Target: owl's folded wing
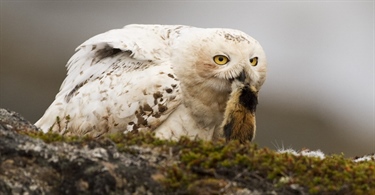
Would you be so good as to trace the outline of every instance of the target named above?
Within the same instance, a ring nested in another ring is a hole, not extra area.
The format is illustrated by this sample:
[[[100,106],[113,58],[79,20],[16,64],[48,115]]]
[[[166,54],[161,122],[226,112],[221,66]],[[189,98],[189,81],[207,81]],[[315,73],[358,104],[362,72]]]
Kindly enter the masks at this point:
[[[113,30],[93,37],[78,47],[76,52],[69,61],[67,65],[68,73],[54,101],[43,116],[36,124],[45,131],[52,130],[62,133],[83,134],[89,133],[97,136],[110,131],[128,131],[144,129],[154,129],[164,121],[169,115],[181,103],[181,98],[178,80],[172,71],[168,56],[168,37],[171,30],[156,26],[142,26],[133,25],[120,29]],[[142,28],[155,28],[155,31],[146,30]]]

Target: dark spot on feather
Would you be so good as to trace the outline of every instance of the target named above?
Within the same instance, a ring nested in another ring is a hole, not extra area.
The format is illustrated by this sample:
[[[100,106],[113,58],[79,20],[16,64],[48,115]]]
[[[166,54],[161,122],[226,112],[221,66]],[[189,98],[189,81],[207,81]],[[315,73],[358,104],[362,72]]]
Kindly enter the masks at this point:
[[[153,115],[152,116],[156,118],[159,118],[161,116],[160,113],[156,112],[158,113],[156,113]]]
[[[157,92],[153,94],[153,96],[155,99],[163,97],[163,94],[161,92]]]
[[[175,78],[173,74],[169,73],[168,76],[171,78]]]
[[[234,35],[227,33],[225,34],[224,35],[225,39],[232,41],[240,42],[245,41],[249,43],[251,42],[248,40],[248,39],[241,35]]]
[[[154,99],[154,103],[156,106],[157,102],[157,99],[163,97],[163,94],[161,92],[157,92],[153,94]]]
[[[85,81],[77,85],[73,88],[74,89],[70,91],[65,97],[65,101],[68,103],[73,96],[74,96],[75,92],[76,92],[89,81],[87,80],[85,80]]]
[[[148,104],[144,104],[143,109],[144,111],[148,111],[152,112],[153,110]]]
[[[171,29],[170,28],[167,32],[167,33],[166,37],[169,38],[170,38]]]
[[[136,114],[137,120],[137,126],[143,125],[147,125],[147,121],[143,118],[141,114]]]
[[[172,88],[175,88],[177,85],[178,84],[171,84]]]
[[[167,93],[171,93],[173,90],[171,88],[167,88],[166,91]]]
[[[166,111],[168,109],[167,106],[161,105],[163,104],[158,104],[158,109],[160,113],[162,113]]]

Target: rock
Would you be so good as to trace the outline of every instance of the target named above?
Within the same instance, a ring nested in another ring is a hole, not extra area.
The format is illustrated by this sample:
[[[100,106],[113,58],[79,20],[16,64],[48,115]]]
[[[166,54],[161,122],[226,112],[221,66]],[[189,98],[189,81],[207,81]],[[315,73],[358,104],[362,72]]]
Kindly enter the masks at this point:
[[[288,154],[281,154],[266,148],[259,148],[254,144],[249,142],[242,144],[238,142],[218,143],[207,142],[182,138],[176,142],[159,140],[151,134],[133,133],[111,135],[97,139],[90,137],[65,137],[57,134],[43,133],[36,127],[21,116],[15,112],[0,108],[0,194],[150,194],[226,194],[230,195],[243,194],[307,194],[311,193],[320,194],[352,194],[356,192],[364,194],[375,194],[375,177],[373,173],[375,161],[354,162],[337,155],[328,156],[324,159]]]
[[[30,122],[28,121],[20,115],[20,114],[13,111],[11,111],[7,109],[0,108],[0,129],[6,130],[4,129],[14,130],[19,131],[17,130],[22,130],[22,131],[26,130],[30,130],[35,131],[39,130],[38,127],[37,127]]]
[[[21,129],[29,131],[37,131],[37,128],[23,118],[17,113],[1,109],[0,132],[0,194],[106,194],[110,193],[127,194],[157,194],[163,191],[162,186],[151,178],[151,175],[155,173],[157,169],[148,162],[147,156],[154,155],[146,150],[139,149],[137,152],[142,153],[142,156],[125,153],[119,153],[116,148],[115,144],[108,139],[102,140],[93,140],[84,144],[80,143],[71,143],[57,142],[48,144],[39,139],[35,139],[28,136],[18,133]]]

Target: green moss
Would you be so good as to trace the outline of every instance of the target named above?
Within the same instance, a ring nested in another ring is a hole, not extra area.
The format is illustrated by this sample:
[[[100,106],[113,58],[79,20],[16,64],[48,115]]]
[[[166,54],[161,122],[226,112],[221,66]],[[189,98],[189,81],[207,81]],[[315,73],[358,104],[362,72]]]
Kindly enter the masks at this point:
[[[127,134],[114,134],[108,135],[105,139],[110,139],[116,144],[120,152],[124,152],[131,153],[134,145],[156,149],[162,153],[168,154],[173,153],[174,162],[164,165],[158,168],[165,177],[159,181],[168,189],[172,191],[180,191],[191,193],[199,194],[200,185],[211,186],[210,189],[216,193],[219,188],[223,188],[223,183],[233,180],[236,180],[241,186],[251,186],[251,178],[261,178],[279,188],[285,187],[295,184],[306,189],[308,193],[314,194],[329,193],[368,194],[375,193],[375,161],[367,161],[355,163],[351,159],[347,159],[342,155],[331,155],[322,160],[318,158],[301,156],[297,156],[287,153],[281,154],[267,148],[258,148],[256,144],[250,143],[241,144],[237,141],[226,142],[210,142],[198,140],[191,140],[184,137],[177,141],[168,141],[155,138],[153,134],[149,133],[131,133]],[[89,137],[72,137],[62,136],[51,133],[27,133],[32,137],[41,139],[48,143],[53,142],[83,142],[94,139]]]
[[[95,140],[96,139],[89,136],[81,136],[83,137],[76,136],[65,136],[55,133],[50,132],[46,133],[40,132],[29,131],[27,132],[22,132],[22,133],[34,138],[40,139],[47,143],[58,142],[86,142],[91,140]]]
[[[242,144],[234,141],[222,146],[220,142],[217,146],[210,142],[204,142],[190,141],[194,143],[187,143],[184,148],[180,151],[180,172],[195,174],[197,178],[210,178],[222,174],[221,172],[234,172],[237,174],[227,175],[220,175],[229,179],[244,170],[255,173],[273,183],[284,185],[298,184],[307,188],[310,193],[337,192],[347,189],[351,192],[362,193],[366,193],[375,188],[374,161],[355,163],[350,159],[346,159],[341,155],[336,155],[328,156],[323,160],[316,158],[301,156],[296,156],[286,153],[280,154],[266,148],[261,149],[257,149],[256,145],[250,143]],[[287,183],[279,182],[285,177],[289,178]],[[172,173],[167,177],[176,177]],[[186,187],[194,181],[188,181]]]

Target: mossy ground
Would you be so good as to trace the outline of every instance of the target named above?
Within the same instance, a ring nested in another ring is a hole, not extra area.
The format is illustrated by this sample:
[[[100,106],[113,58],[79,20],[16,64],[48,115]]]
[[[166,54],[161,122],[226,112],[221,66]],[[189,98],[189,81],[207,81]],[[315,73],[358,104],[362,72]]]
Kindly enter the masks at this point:
[[[183,138],[177,141],[167,141],[158,139],[149,133],[142,133],[130,134],[113,134],[101,139],[109,139],[115,143],[120,152],[131,152],[134,146],[156,149],[160,153],[173,156],[174,161],[161,164],[159,168],[161,174],[156,179],[171,192],[178,192],[192,194],[220,194],[226,189],[235,187],[252,189],[256,186],[269,184],[276,189],[298,189],[311,194],[375,194],[375,161],[354,162],[341,155],[334,155],[328,156],[324,159],[293,155],[289,153],[278,153],[267,148],[258,148],[256,144],[250,142],[243,144],[233,141],[227,143],[223,141],[213,142]],[[48,143],[55,142],[79,142],[83,143],[94,140],[89,137],[65,137],[51,133],[39,133],[27,132],[29,136],[41,139]]]

